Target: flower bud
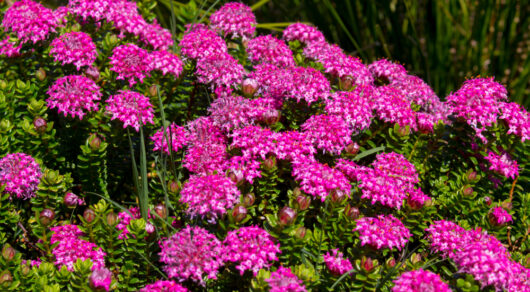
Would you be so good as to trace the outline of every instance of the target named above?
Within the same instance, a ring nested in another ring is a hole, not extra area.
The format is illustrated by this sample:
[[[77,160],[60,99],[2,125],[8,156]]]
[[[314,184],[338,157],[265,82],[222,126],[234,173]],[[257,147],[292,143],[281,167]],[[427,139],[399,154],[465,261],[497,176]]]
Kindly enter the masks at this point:
[[[276,165],[276,159],[273,157],[269,157],[265,159],[263,163],[264,163],[265,169],[270,170],[272,170]]]
[[[96,217],[95,211],[90,208],[86,208],[83,214],[83,217],[87,223],[90,223],[94,221]]]
[[[406,126],[405,127],[399,126],[398,130],[397,132],[398,136],[403,137],[408,136],[410,133],[410,127]]]
[[[22,275],[26,276],[27,275],[28,275],[31,270],[31,264],[28,262],[24,262],[23,260],[21,270]]]
[[[159,204],[155,206],[154,211],[161,219],[165,219],[167,216],[167,209],[165,205],[163,204]]]
[[[294,196],[298,196],[302,195],[302,193],[299,187],[295,187],[293,190],[293,194]]]
[[[348,144],[345,149],[347,153],[352,155],[356,155],[359,151],[360,146],[355,142]]]
[[[148,222],[148,224],[147,222],[145,226],[145,230],[148,234],[152,234],[155,230],[155,229],[154,225]]]
[[[330,191],[331,198],[332,202],[336,203],[340,203],[341,202],[346,198],[346,193],[342,190],[338,189],[334,189]]]
[[[411,260],[412,264],[416,264],[422,261],[422,258],[420,254],[413,254],[411,258]]]
[[[243,181],[244,177],[242,171],[238,170],[234,171],[229,171],[228,176],[228,178],[238,185]]]
[[[118,216],[112,211],[108,213],[106,217],[106,221],[109,226],[114,226],[116,225],[118,220]]]
[[[45,226],[48,226],[54,219],[55,215],[54,211],[53,211],[49,209],[45,209],[43,210],[42,210],[39,216],[40,223]]]
[[[279,221],[281,225],[289,225],[293,223],[296,217],[296,211],[289,207],[285,206],[285,207],[281,209],[278,215]]]
[[[267,110],[262,116],[263,120],[266,124],[270,126],[275,124],[279,122],[281,117],[281,112],[277,110],[271,109],[269,110]]]
[[[85,71],[85,74],[91,79],[96,82],[100,75],[100,73],[97,67],[93,66],[89,66]]]
[[[84,200],[80,198],[76,195],[73,193],[69,192],[65,194],[64,200],[64,204],[68,207],[75,207],[78,205],[82,205],[84,204]]]
[[[487,197],[484,197],[484,201],[487,206],[490,206],[492,204],[492,200],[489,196],[485,196]]]
[[[247,209],[243,206],[238,204],[238,206],[237,204],[232,212],[232,216],[236,222],[240,222],[246,218],[247,214]]]
[[[99,149],[102,142],[100,137],[96,134],[91,134],[88,139],[88,141],[89,145],[92,150],[97,150]]]
[[[46,132],[47,128],[47,121],[40,117],[37,117],[33,122],[34,128],[37,132],[41,134],[45,132]]]
[[[37,70],[36,74],[36,78],[40,81],[42,81],[46,79],[46,72],[43,68],[39,68],[39,70]]]
[[[340,78],[339,83],[340,89],[343,91],[350,91],[354,84],[354,78],[351,76],[347,75]]]
[[[361,260],[361,267],[368,272],[372,270],[374,268],[374,264],[371,258],[362,256],[364,257]]]
[[[471,170],[469,170],[466,174],[466,178],[469,182],[473,182],[475,181],[477,177],[477,173],[475,171]]]
[[[242,91],[244,96],[248,98],[252,97],[257,92],[258,86],[258,82],[254,79],[248,78],[244,80],[242,84]]]
[[[304,239],[306,234],[307,230],[306,228],[302,226],[303,227],[299,227],[296,231],[295,236],[300,239]]]
[[[91,288],[95,289],[97,291],[109,291],[110,286],[112,281],[112,273],[109,269],[105,268],[101,268],[93,271],[89,278],[89,283]]]
[[[351,220],[355,220],[359,218],[360,214],[360,210],[357,207],[353,206],[351,207],[346,208],[346,213],[347,217],[351,219]]]
[[[2,256],[6,261],[10,261],[14,258],[15,254],[15,250],[9,244],[5,244],[2,250]]]
[[[13,278],[11,274],[8,270],[4,270],[0,275],[0,285],[1,285],[5,287],[10,285],[13,280]]]
[[[393,268],[396,264],[396,259],[395,261],[394,257],[392,257],[386,261],[386,266],[389,268]]]
[[[507,201],[506,201],[501,204],[502,208],[508,210],[512,210],[513,206],[513,204],[511,202]]]
[[[167,183],[168,192],[172,194],[177,194],[180,188],[178,182],[172,180]]]
[[[301,211],[308,209],[311,203],[311,198],[307,196],[301,195],[300,195],[296,197],[296,207]]]
[[[154,83],[149,89],[149,93],[151,97],[156,97],[158,92],[157,87],[156,83],[155,85]]]
[[[251,206],[253,205],[255,201],[255,197],[254,193],[249,193],[245,195],[243,199],[243,205],[247,207]]]
[[[468,185],[464,187],[463,194],[465,196],[471,196],[473,193],[473,188],[470,186]]]

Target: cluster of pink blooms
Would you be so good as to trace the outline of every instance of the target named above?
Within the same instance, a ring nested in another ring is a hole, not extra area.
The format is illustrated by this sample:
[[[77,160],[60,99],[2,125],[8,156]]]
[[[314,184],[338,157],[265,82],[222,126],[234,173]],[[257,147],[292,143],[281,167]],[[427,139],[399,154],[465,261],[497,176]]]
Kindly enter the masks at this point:
[[[209,215],[215,218],[226,213],[228,209],[230,209],[239,201],[240,193],[234,182],[224,176],[213,174],[215,175],[197,176],[191,176],[188,182],[184,184],[181,192],[180,202],[188,205],[187,211],[190,215],[203,217]]]
[[[242,128],[251,125],[264,114],[265,110],[253,104],[249,99],[239,96],[227,95],[229,96],[223,96],[218,98],[210,104],[208,111],[211,113],[211,117],[215,125],[221,128],[227,132],[237,128]]]
[[[151,52],[151,70],[156,70],[161,71],[163,75],[170,74],[176,77],[179,77],[183,69],[183,64],[178,56],[169,51],[160,50]]]
[[[110,96],[107,100],[108,105],[106,106],[106,110],[112,114],[111,120],[117,119],[123,122],[123,128],[130,126],[134,128],[138,133],[140,126],[140,119],[144,126],[148,123],[154,124],[153,117],[154,119],[154,109],[150,102],[148,97],[136,92],[127,90],[120,90],[117,94]]]
[[[47,104],[49,108],[57,108],[59,113],[63,113],[65,117],[69,115],[73,118],[78,117],[82,120],[87,111],[98,111],[98,106],[97,101],[99,101],[102,95],[100,87],[91,79],[81,75],[67,75],[56,80],[56,82],[48,89],[47,94],[50,96],[47,100]]]
[[[275,272],[272,272],[270,278],[264,280],[269,284],[270,292],[305,292],[306,288],[303,285],[303,281],[299,279],[296,275],[293,274],[290,268],[283,267],[279,267]]]
[[[174,281],[168,280],[160,280],[152,284],[146,285],[144,288],[140,289],[140,292],[186,292],[189,290],[184,287],[178,284]]]
[[[190,28],[190,30],[184,34],[179,44],[182,55],[190,59],[199,60],[209,56],[221,55],[227,53],[228,49],[224,40],[213,31],[199,25]]]
[[[89,35],[83,32],[68,32],[54,39],[50,45],[50,53],[54,58],[55,61],[63,64],[73,64],[79,71],[82,66],[90,66],[95,62],[97,55],[96,46]]]
[[[186,227],[160,243],[161,248],[160,257],[160,261],[166,265],[162,269],[167,273],[169,277],[181,280],[190,279],[204,284],[203,276],[207,276],[210,279],[216,279],[218,270],[223,264],[222,256],[223,252],[223,247],[221,242],[212,234],[200,227],[194,227],[186,226]]]
[[[284,40],[289,42],[292,41],[297,40],[302,43],[307,44],[317,42],[324,42],[325,38],[322,32],[321,32],[315,27],[307,24],[301,23],[294,23],[285,28],[283,32],[283,36]]]
[[[128,210],[130,212],[123,211],[118,214],[118,223],[115,228],[122,231],[118,237],[120,239],[127,239],[129,233],[128,227],[132,220],[139,219],[141,218],[140,208],[136,207],[133,207]],[[154,232],[154,227],[151,222],[146,222],[145,230],[149,234]],[[152,218],[152,217],[148,212],[148,218]]]
[[[441,280],[440,276],[434,273],[421,269],[417,269],[419,270],[409,271],[402,274],[394,281],[395,285],[392,289],[392,292],[422,292],[431,291],[444,292],[448,292],[452,291],[446,283]]]
[[[529,291],[530,283],[528,276],[530,269],[524,268],[518,263],[511,260],[510,255],[502,243],[494,237],[481,230],[480,228],[468,231],[453,222],[441,220],[443,221],[435,221],[430,227],[426,229],[431,246],[432,251],[441,253],[443,257],[448,257],[453,260],[461,272],[471,274],[483,287],[491,285],[497,290],[518,291]]]
[[[343,274],[352,270],[353,268],[352,264],[349,259],[345,258],[344,257],[343,253],[338,251],[338,249],[332,249],[330,254],[329,252],[323,255],[324,262],[332,274],[336,276],[339,276]]]
[[[333,154],[339,155],[346,146],[352,142],[351,137],[352,131],[348,124],[341,118],[335,115],[312,115],[301,127],[308,140],[317,148]]]
[[[249,41],[247,49],[248,56],[251,61],[255,63],[265,63],[279,66],[284,68],[287,67],[294,66],[295,64],[292,51],[290,49],[284,42],[271,35],[265,35],[263,36],[259,36]]]
[[[118,73],[117,79],[128,80],[130,87],[137,83],[137,78],[141,83],[148,74],[151,69],[152,58],[148,51],[141,48],[134,44],[127,44],[125,45],[121,45],[113,49],[112,55],[110,58],[110,70]]]
[[[20,55],[20,49],[22,48],[22,44],[19,44],[18,46],[14,43],[10,42],[9,39],[5,39],[0,41],[0,54],[9,58],[16,57]]]
[[[279,244],[275,243],[273,237],[260,227],[254,226],[247,227],[242,227],[233,231],[229,231],[224,241],[225,248],[224,251],[224,261],[239,263],[236,267],[242,276],[246,270],[251,270],[255,277],[261,268],[269,268],[273,262],[278,260],[277,254],[281,253]]]
[[[154,143],[153,151],[162,150],[169,155],[170,154],[170,150],[168,146],[171,145],[171,151],[175,152],[183,148],[188,142],[188,133],[185,128],[172,123],[169,127],[164,127],[157,131],[151,138]],[[168,144],[168,140],[171,142]]]
[[[395,122],[402,127],[408,126],[412,129],[416,129],[416,121],[415,114],[411,107],[411,104],[400,91],[388,86],[384,86],[376,88],[373,98],[373,108],[377,117],[383,121],[394,124]]]
[[[89,282],[91,286],[92,287],[98,291],[103,291],[101,290],[109,291],[111,283],[112,283],[112,273],[109,269],[105,268],[102,268],[94,270],[93,271],[89,278]]]
[[[395,81],[399,80],[403,78],[407,75],[407,71],[401,64],[397,64],[390,61],[386,59],[382,59],[375,61],[368,66],[369,70],[373,76],[376,82],[382,85],[392,84]]]
[[[55,258],[55,264],[60,268],[64,265],[69,271],[73,271],[74,265],[78,259],[85,260],[89,259],[93,262],[92,271],[104,268],[105,264],[104,258],[106,254],[95,244],[87,241],[80,238],[83,234],[76,225],[67,225],[63,226],[58,226],[50,228],[53,233],[50,242],[52,244],[59,243],[53,248],[52,253]]]
[[[211,84],[212,88],[223,87],[228,88],[240,85],[243,79],[244,69],[242,65],[228,53],[221,54],[217,54],[208,56],[201,59],[197,62],[197,68],[196,73],[198,82],[205,84]]]
[[[517,136],[521,137],[523,144],[525,141],[530,139],[530,116],[523,106],[514,102],[509,103],[500,103],[502,114],[499,118],[505,121],[509,128],[507,132],[509,134],[514,134]]]
[[[360,85],[351,91],[338,91],[332,94],[328,100],[326,100],[326,105],[325,109],[328,114],[336,115],[342,118],[350,127],[350,128],[356,132],[362,131],[370,126],[373,115],[371,100],[373,93],[373,87],[369,86]]]
[[[292,174],[296,181],[300,183],[301,190],[308,194],[312,194],[315,198],[319,197],[323,202],[331,192],[341,192],[344,196],[341,197],[349,197],[351,192],[351,185],[345,176],[341,172],[326,165],[306,158],[294,161],[292,167],[293,167]]]
[[[490,211],[489,216],[490,222],[491,222],[495,225],[500,226],[513,222],[513,218],[512,217],[504,208],[500,207],[495,207]]]
[[[24,153],[13,153],[5,155],[0,161],[0,186],[5,186],[5,191],[12,195],[14,195],[18,198],[27,199],[34,197],[38,188],[42,174],[39,164],[31,156]]]
[[[513,179],[519,175],[519,170],[517,161],[511,159],[509,155],[506,153],[499,155],[495,153],[490,151],[488,152],[488,156],[484,157],[491,165],[489,169],[494,171],[508,178],[512,178]]]
[[[183,161],[183,166],[193,173],[200,174],[211,174],[216,172],[220,172],[226,169],[228,155],[226,149],[226,145],[218,143],[196,143],[189,146]]]
[[[6,32],[10,32],[16,35],[21,44],[31,42],[34,44],[47,38],[50,33],[54,32],[58,24],[58,20],[54,15],[52,10],[45,7],[41,4],[30,0],[22,0],[14,3],[4,14],[2,22],[2,26]]]
[[[234,38],[240,37],[244,39],[250,39],[254,34],[257,23],[255,17],[250,7],[242,3],[234,2],[228,2],[210,16],[210,24],[213,30],[223,33],[224,37],[230,36]]]
[[[357,227],[353,230],[359,232],[362,246],[367,244],[378,249],[387,248],[391,249],[397,247],[400,251],[405,245],[412,234],[403,224],[400,220],[391,215],[379,215],[376,217],[365,217],[361,218],[356,221]]]
[[[290,76],[290,84],[285,96],[288,98],[296,99],[297,101],[304,100],[309,104],[315,102],[319,99],[327,99],[330,93],[331,87],[327,78],[319,71],[310,67],[290,67],[286,69],[286,74]]]

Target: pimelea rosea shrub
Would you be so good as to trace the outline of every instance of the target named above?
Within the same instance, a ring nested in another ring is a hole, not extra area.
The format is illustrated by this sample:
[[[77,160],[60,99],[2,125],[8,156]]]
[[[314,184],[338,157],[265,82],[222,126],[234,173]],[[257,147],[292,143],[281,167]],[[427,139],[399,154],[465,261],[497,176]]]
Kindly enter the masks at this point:
[[[399,64],[385,59],[368,64],[330,43],[315,26],[295,22],[279,34],[262,34],[250,7],[242,3],[226,3],[202,22],[189,24],[172,34],[153,19],[154,1],[100,0],[69,0],[68,5],[54,10],[30,0],[1,2],[0,61],[0,246],[0,285],[2,290],[37,291],[231,291],[235,290],[272,291],[475,291],[482,290],[530,291],[530,204],[528,162],[529,114],[522,106],[509,102],[506,88],[492,77],[473,77],[446,98],[439,98],[429,85]]]

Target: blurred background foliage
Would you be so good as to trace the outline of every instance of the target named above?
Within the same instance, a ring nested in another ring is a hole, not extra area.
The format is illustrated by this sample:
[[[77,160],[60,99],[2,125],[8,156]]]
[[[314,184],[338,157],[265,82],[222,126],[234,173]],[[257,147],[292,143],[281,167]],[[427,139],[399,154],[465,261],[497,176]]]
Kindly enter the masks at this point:
[[[493,76],[507,87],[513,100],[529,108],[530,78],[530,5],[527,0],[486,0],[482,1],[474,0],[379,0],[375,1],[335,0],[248,0],[243,2],[253,7],[262,33],[279,32],[290,23],[298,21],[312,23],[322,30],[330,42],[337,43],[346,51],[361,58],[366,64],[383,57],[403,64],[411,73],[425,79],[442,98],[459,88],[466,79],[478,76]],[[178,38],[187,23],[208,20],[208,15],[228,0],[143,0],[139,2],[156,5],[157,18],[162,25],[173,30]],[[61,0],[47,0],[49,4],[56,5],[66,2]],[[173,9],[176,21],[172,22],[171,10]]]

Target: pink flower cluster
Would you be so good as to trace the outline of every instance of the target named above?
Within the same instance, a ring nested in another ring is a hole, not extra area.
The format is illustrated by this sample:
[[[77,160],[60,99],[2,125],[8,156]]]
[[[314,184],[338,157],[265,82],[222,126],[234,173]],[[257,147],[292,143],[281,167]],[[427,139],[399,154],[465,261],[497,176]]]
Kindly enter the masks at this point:
[[[198,82],[205,84],[210,84],[214,88],[222,87],[227,88],[234,87],[241,84],[243,79],[244,69],[242,65],[228,53],[224,53],[220,54],[215,54],[202,58],[197,61],[197,68],[196,73]]]
[[[513,218],[512,217],[506,210],[501,207],[496,207],[492,209],[491,208],[489,215],[489,219],[494,225],[499,226],[500,226],[513,222]]]
[[[373,87],[369,86],[360,85],[351,91],[338,91],[332,94],[328,100],[326,100],[326,105],[325,109],[328,114],[336,115],[342,118],[349,126],[353,131],[358,132],[363,130],[369,127],[373,116],[371,100],[373,93]]]
[[[0,186],[5,186],[5,191],[12,195],[16,195],[17,198],[21,198],[25,200],[34,197],[38,188],[42,174],[39,164],[31,156],[24,153],[12,153],[4,156],[0,161]]]
[[[415,112],[412,110],[410,102],[406,99],[402,92],[388,86],[377,87],[373,99],[373,108],[378,118],[385,122],[395,124],[396,122],[399,126],[404,127],[408,126],[412,129],[417,129],[416,123]]]
[[[94,271],[105,267],[105,262],[104,257],[107,255],[96,244],[89,242],[80,238],[83,234],[76,225],[67,225],[63,226],[58,226],[50,228],[53,233],[50,242],[51,244],[58,243],[53,249],[52,252],[55,258],[55,264],[60,268],[65,265],[69,271],[73,271],[74,265],[78,259],[85,260],[89,259],[93,262],[92,271]]]
[[[117,237],[120,239],[127,239],[130,232],[129,233],[128,227],[132,220],[138,219],[142,218],[141,217],[140,209],[137,207],[131,207],[128,212],[123,211],[118,214],[118,224],[116,225],[116,229],[120,230],[121,232],[119,236]],[[154,227],[150,222],[146,222],[146,233],[150,233],[154,232]],[[150,214],[148,214],[148,218],[152,218]]]
[[[188,133],[185,128],[172,123],[169,127],[164,127],[157,131],[151,138],[154,143],[153,151],[161,150],[169,155],[170,151],[168,146],[171,145],[171,151],[175,152],[183,148],[188,142]],[[168,144],[168,140],[171,142]]]
[[[509,134],[514,134],[520,137],[523,143],[530,138],[530,116],[524,107],[514,102],[510,103],[506,103],[502,102],[504,103],[500,103],[502,114],[499,118],[505,121],[509,128],[507,132]]]
[[[160,50],[151,52],[151,66],[150,70],[156,70],[161,71],[163,75],[170,74],[176,77],[179,77],[183,69],[183,64],[179,57],[171,52],[167,51]]]
[[[239,96],[227,95],[229,96],[223,96],[218,98],[210,104],[209,111],[214,124],[227,132],[237,128],[242,128],[253,124],[264,114],[265,110],[252,103],[252,101],[243,97]]]
[[[270,292],[305,292],[306,288],[303,285],[303,281],[297,278],[297,276],[292,273],[290,268],[283,267],[279,267],[275,272],[272,272],[270,278],[264,280],[269,284]]]
[[[484,157],[491,165],[489,169],[498,173],[508,178],[512,178],[513,179],[519,175],[519,171],[518,164],[516,160],[512,160],[508,154],[504,152],[501,156],[491,151],[488,152],[488,156]]]
[[[9,58],[16,57],[20,55],[20,51],[22,47],[22,44],[19,44],[17,47],[15,43],[9,41],[9,39],[5,39],[5,40],[0,41],[0,54]]]
[[[369,70],[373,76],[377,85],[387,85],[392,83],[397,80],[399,80],[403,78],[407,75],[407,71],[401,64],[397,64],[390,61],[386,59],[381,59],[376,61],[375,61],[368,66]]]
[[[178,284],[174,281],[168,280],[159,280],[152,284],[146,285],[144,288],[140,289],[140,292],[186,292],[189,290],[184,287]]]
[[[250,60],[254,63],[265,63],[275,65],[283,68],[293,66],[295,65],[295,63],[292,51],[289,48],[284,42],[271,35],[266,35],[262,36],[259,36],[253,39],[248,42],[247,51],[248,56]]]
[[[305,123],[301,125],[302,130],[308,140],[317,148],[333,154],[339,155],[346,146],[352,142],[351,138],[352,134],[352,131],[347,123],[341,118],[335,115],[312,115]]]
[[[273,242],[273,237],[260,227],[254,226],[250,226],[248,227],[242,227],[233,231],[229,231],[224,241],[225,248],[224,251],[224,261],[239,263],[236,267],[242,276],[246,270],[251,270],[255,277],[261,268],[269,268],[272,264],[272,262],[278,260],[277,254],[281,253],[280,245]]]
[[[224,214],[238,202],[241,195],[234,182],[227,178],[217,174],[212,175],[200,176],[191,176],[188,182],[185,183],[180,194],[181,195],[180,202],[188,205],[187,211],[190,215],[203,217],[209,215],[214,218]]]
[[[283,32],[283,39],[287,41],[292,41],[297,40],[304,44],[308,44],[316,42],[324,42],[325,38],[322,32],[315,27],[314,26],[302,23],[293,23],[285,28]]]
[[[96,46],[89,35],[83,32],[68,32],[54,39],[50,45],[50,53],[54,58],[55,62],[60,62],[63,64],[73,64],[79,71],[82,66],[90,66],[95,62],[97,55]]]
[[[161,251],[159,254],[161,262],[165,264],[163,270],[172,278],[176,278],[182,281],[190,279],[204,284],[203,276],[207,276],[210,279],[216,279],[218,270],[223,264],[222,256],[223,252],[223,247],[221,242],[212,234],[200,227],[196,227],[186,226],[186,227],[160,243]]]
[[[420,269],[413,271],[409,271],[402,274],[394,281],[395,285],[392,289],[392,292],[422,292],[431,291],[444,292],[448,292],[452,291],[446,283],[442,281],[439,275],[422,269]]]
[[[194,173],[201,174],[210,174],[216,171],[220,172],[225,170],[227,162],[226,143],[225,138],[220,129],[214,125],[210,117],[202,117],[193,121],[188,124],[189,137],[188,150],[184,158],[183,163],[184,167]]]
[[[49,108],[57,108],[58,112],[64,114],[64,116],[71,115],[73,119],[77,116],[82,120],[87,111],[98,111],[98,106],[97,102],[101,97],[102,95],[100,87],[92,80],[82,75],[67,75],[56,80],[54,84],[48,89],[47,93],[50,97],[46,100]]]
[[[149,52],[141,48],[134,44],[128,44],[124,45],[121,45],[113,49],[112,55],[110,58],[110,70],[118,73],[117,79],[127,80],[132,87],[138,80],[142,83],[144,78],[149,75],[149,71],[151,71],[152,61],[152,57]]]
[[[55,32],[55,29],[58,23],[58,19],[54,15],[52,11],[41,4],[30,0],[23,0],[17,1],[3,14],[2,26],[6,32],[14,33],[22,45],[31,41],[34,44],[47,38],[50,33]]]
[[[343,253],[338,251],[338,249],[332,249],[330,254],[329,252],[323,255],[324,262],[332,274],[336,276],[339,276],[343,274],[352,270],[353,268],[352,264],[349,259],[343,257]]]
[[[97,291],[106,290],[104,291],[109,291],[111,283],[112,283],[112,273],[109,269],[105,268],[102,268],[94,270],[93,271],[89,278],[89,282],[92,288],[93,287]]]
[[[400,220],[391,215],[379,215],[376,217],[365,217],[361,218],[356,221],[357,227],[353,230],[359,232],[362,246],[367,244],[378,249],[387,248],[391,249],[397,247],[400,251],[405,245],[412,234],[403,224]]]
[[[112,114],[111,120],[117,119],[123,122],[123,128],[130,126],[134,128],[138,133],[140,126],[140,119],[144,126],[148,123],[154,124],[153,117],[154,119],[154,110],[150,102],[148,97],[136,92],[127,90],[120,90],[117,94],[110,96],[107,100],[108,105],[106,106],[106,110]]]
[[[179,44],[182,55],[190,59],[199,60],[209,56],[221,55],[227,53],[228,51],[225,41],[213,31],[201,26],[196,25],[184,34]]]
[[[244,39],[250,39],[254,34],[257,23],[254,15],[250,7],[242,3],[236,2],[228,2],[210,16],[210,22],[212,29],[221,32],[225,37],[230,36],[233,38],[241,37]]]

